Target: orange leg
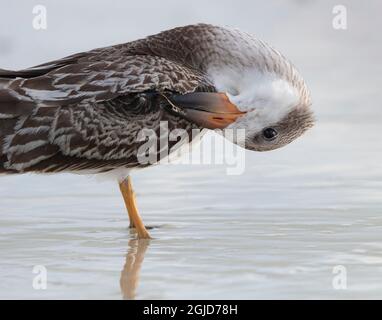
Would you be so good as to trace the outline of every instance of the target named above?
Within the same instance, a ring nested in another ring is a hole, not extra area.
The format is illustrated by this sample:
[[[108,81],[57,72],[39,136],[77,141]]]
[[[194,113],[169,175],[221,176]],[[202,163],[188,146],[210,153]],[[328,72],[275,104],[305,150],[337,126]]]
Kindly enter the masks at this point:
[[[137,207],[135,194],[133,190],[130,177],[125,178],[119,185],[128,213],[130,221],[130,227],[134,227],[138,234],[138,239],[151,239],[150,235],[146,229],[142,220],[139,214]]]

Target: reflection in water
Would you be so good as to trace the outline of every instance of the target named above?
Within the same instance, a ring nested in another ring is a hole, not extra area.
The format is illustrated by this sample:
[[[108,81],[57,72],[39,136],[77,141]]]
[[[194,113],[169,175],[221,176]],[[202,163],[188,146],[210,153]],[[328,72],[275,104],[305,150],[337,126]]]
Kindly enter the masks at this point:
[[[126,262],[123,269],[121,273],[120,283],[123,299],[135,299],[137,286],[138,286],[141,267],[144,259],[145,253],[150,243],[150,239],[145,239],[137,240],[139,239],[134,239],[129,241],[128,246],[129,247],[128,252],[126,256]]]

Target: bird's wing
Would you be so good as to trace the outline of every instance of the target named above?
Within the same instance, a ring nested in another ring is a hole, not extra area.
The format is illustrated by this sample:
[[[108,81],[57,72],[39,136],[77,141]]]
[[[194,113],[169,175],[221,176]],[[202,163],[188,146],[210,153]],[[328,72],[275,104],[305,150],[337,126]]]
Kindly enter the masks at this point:
[[[134,55],[132,56],[125,56],[113,61],[91,61],[72,63],[68,58],[69,64],[63,66],[58,62],[53,65],[57,67],[49,71],[47,64],[48,72],[35,77],[26,78],[20,76],[27,75],[27,71],[14,72],[15,78],[10,78],[13,73],[4,70],[0,72],[0,117],[9,117],[23,115],[31,113],[36,105],[55,106],[60,106],[87,101],[98,102],[112,99],[116,97],[131,93],[137,93],[152,90],[162,92],[166,90],[183,94],[194,91],[202,84],[208,82],[204,76],[180,64],[161,57],[146,55]]]
[[[45,171],[76,170],[94,168],[111,168],[123,159],[124,163],[136,165],[136,157],[131,155],[136,148],[136,134],[142,126],[151,125],[157,129],[162,115],[158,110],[142,114],[140,109],[141,99],[133,97],[145,92],[173,92],[179,94],[184,94],[195,91],[202,86],[209,85],[207,80],[195,71],[164,58],[147,55],[124,56],[112,61],[77,62],[55,68],[38,76],[29,78],[11,77],[11,73],[0,78],[0,121],[14,124],[2,134],[0,129],[0,171]],[[123,100],[129,95],[128,102]],[[185,126],[190,124],[183,120]]]
[[[141,133],[155,134],[160,135],[160,128],[162,121],[166,121],[169,133],[175,129],[191,130],[197,126],[174,115],[169,114],[159,105],[166,101],[159,95],[151,93],[142,93],[140,94],[131,94],[101,102],[89,102],[59,107],[53,106],[37,107],[31,115],[21,117],[8,128],[8,132],[0,151],[0,173],[1,171],[1,152],[4,156],[3,166],[6,170],[18,172],[36,171],[49,172],[90,170],[107,171],[120,166],[134,167],[143,165],[137,158],[140,146],[146,142],[147,136],[142,136],[143,140],[139,138]],[[11,124],[14,119],[0,120]],[[178,141],[168,142],[170,147]],[[154,153],[155,161],[160,159]]]

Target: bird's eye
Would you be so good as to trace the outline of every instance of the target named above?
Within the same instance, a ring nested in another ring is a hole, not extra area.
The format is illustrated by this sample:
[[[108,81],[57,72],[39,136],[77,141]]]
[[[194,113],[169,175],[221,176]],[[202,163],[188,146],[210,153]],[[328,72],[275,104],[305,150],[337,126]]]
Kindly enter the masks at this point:
[[[276,138],[278,134],[278,133],[275,129],[271,128],[268,128],[264,129],[262,133],[263,133],[264,138],[267,140],[272,140]]]

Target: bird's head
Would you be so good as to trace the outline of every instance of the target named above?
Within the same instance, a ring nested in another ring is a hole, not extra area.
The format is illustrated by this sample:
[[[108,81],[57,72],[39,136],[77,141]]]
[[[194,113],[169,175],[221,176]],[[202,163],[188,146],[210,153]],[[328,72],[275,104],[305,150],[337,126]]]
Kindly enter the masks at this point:
[[[202,127],[210,129],[231,129],[235,132],[239,128],[244,134],[244,138],[237,135],[225,135],[229,138],[232,137],[234,142],[249,150],[260,151],[269,151],[285,146],[300,136],[314,124],[314,118],[310,106],[310,98],[305,86],[299,89],[295,87],[287,81],[273,74],[264,74],[260,73],[247,74],[243,71],[240,78],[228,73],[219,75],[219,79],[215,83],[220,92],[214,93],[193,93],[184,95],[174,96],[173,100],[176,105],[180,106],[184,117],[196,123]]]
[[[309,94],[305,87],[305,83],[301,83],[296,86],[284,79],[273,73],[257,73],[253,72],[242,72],[241,77],[237,79],[232,75],[226,84],[220,86],[226,88],[226,94],[229,101],[239,111],[244,113],[225,128],[234,129],[245,129],[245,141],[237,142],[247,149],[257,151],[267,151],[276,149],[285,146],[300,136],[314,124],[314,118],[310,106],[311,104]],[[299,89],[298,85],[303,85]]]
[[[300,74],[290,61],[275,49],[264,42],[248,34],[235,29],[201,24],[177,29],[176,41],[170,42],[175,49],[172,57],[186,63],[199,72],[211,83],[216,92],[191,93],[174,97],[175,105],[180,106],[184,116],[203,127],[211,129],[245,129],[245,140],[237,142],[247,149],[258,151],[266,151],[276,149],[284,146],[303,134],[314,122],[311,106],[310,95],[305,82]]]

